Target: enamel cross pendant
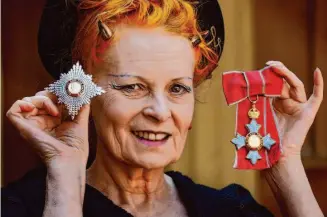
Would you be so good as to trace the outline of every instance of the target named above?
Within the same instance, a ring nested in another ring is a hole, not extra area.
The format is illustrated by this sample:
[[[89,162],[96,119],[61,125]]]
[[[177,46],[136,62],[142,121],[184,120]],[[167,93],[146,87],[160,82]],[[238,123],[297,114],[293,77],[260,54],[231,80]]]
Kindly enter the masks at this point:
[[[91,98],[106,92],[102,88],[97,86],[92,80],[92,75],[85,74],[81,66],[78,61],[69,72],[65,74],[65,73],[61,74],[60,79],[53,83],[49,85],[50,86],[44,89],[54,94],[58,97],[58,103],[63,103],[67,107],[69,114],[73,120],[82,106],[91,102]]]
[[[256,119],[260,116],[260,112],[259,111],[255,106],[255,104],[258,99],[258,96],[256,101],[251,101],[251,99],[249,99],[252,103],[252,108],[248,111],[248,115],[251,120],[249,124],[245,124],[248,131],[248,135],[244,136],[237,133],[235,139],[234,137],[231,141],[236,147],[238,149],[245,147],[248,151],[246,158],[247,159],[254,165],[255,165],[257,161],[261,159],[261,157],[258,151],[262,148],[264,148],[268,150],[270,150],[271,146],[275,144],[276,143],[270,136],[270,134],[264,135],[266,136],[261,136],[259,132],[261,125],[257,123]]]

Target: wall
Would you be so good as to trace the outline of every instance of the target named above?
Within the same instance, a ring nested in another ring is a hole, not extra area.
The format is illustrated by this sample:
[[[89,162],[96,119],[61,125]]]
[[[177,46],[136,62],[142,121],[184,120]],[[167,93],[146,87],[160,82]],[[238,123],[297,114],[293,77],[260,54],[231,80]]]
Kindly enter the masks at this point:
[[[29,95],[33,95],[44,87],[49,83],[50,77],[44,69],[39,59],[37,49],[37,38],[38,24],[41,14],[43,6],[43,0],[23,1],[2,1],[3,12],[2,27],[2,36],[3,88],[3,104],[2,108],[3,126],[3,152],[2,156],[3,168],[3,185],[22,176],[27,171],[39,163],[39,160],[34,152],[28,146],[9,122],[5,116],[6,112],[15,101]]]

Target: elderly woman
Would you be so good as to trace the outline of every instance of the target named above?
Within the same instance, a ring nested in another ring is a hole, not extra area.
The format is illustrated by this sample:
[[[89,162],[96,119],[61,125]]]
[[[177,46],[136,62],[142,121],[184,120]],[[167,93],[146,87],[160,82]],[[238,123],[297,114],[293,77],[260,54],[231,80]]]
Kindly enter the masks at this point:
[[[29,217],[34,216],[53,217],[150,216],[249,216],[273,216],[269,211],[257,203],[243,187],[234,184],[218,190],[194,183],[191,179],[177,172],[163,172],[166,166],[178,160],[181,156],[192,120],[195,100],[195,88],[205,79],[209,78],[221,55],[224,36],[221,13],[216,0],[202,2],[198,5],[184,0],[102,0],[82,0],[72,3],[49,0],[42,18],[39,41],[41,58],[48,71],[57,77],[67,65],[71,66],[72,60],[80,62],[86,72],[92,74],[94,83],[103,89],[105,93],[92,99],[91,104],[84,105],[73,120],[65,116],[64,109],[54,94],[44,91],[15,102],[7,113],[7,117],[39,154],[47,169],[31,172],[22,179],[2,189],[2,216]],[[264,172],[285,216],[323,216],[311,189],[302,164],[300,154],[304,140],[323,98],[323,79],[319,68],[314,73],[314,88],[312,96],[307,100],[302,82],[280,62],[267,62],[286,82],[281,97],[274,101],[282,137],[283,153],[278,163]],[[97,137],[96,157],[91,166],[86,169],[89,155],[89,116],[94,123]],[[53,59],[61,55],[61,62]],[[67,53],[61,48],[67,48]]]

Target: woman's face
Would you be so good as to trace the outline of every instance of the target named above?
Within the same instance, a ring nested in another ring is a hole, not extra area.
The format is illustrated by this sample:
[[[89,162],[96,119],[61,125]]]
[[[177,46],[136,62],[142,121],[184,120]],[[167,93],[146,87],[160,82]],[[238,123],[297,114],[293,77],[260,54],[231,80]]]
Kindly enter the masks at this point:
[[[92,71],[97,84],[105,89],[106,93],[95,98],[92,102],[92,113],[97,129],[98,138],[107,155],[134,166],[146,168],[156,168],[163,167],[179,159],[184,147],[189,127],[191,123],[194,109],[194,97],[192,81],[195,61],[191,43],[183,37],[170,34],[159,28],[153,29],[147,29],[123,27],[119,30],[119,38],[104,55],[104,61],[95,66]]]

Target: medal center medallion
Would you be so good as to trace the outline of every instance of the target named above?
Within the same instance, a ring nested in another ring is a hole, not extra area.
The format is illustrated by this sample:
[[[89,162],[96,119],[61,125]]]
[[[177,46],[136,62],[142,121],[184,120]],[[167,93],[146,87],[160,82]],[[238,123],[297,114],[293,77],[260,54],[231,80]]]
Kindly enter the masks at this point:
[[[261,149],[261,148],[263,144],[262,137],[257,133],[251,133],[247,135],[246,142],[248,148],[253,150],[257,150]]]
[[[76,80],[71,80],[73,81],[68,82],[67,86],[67,90],[68,94],[75,97],[77,96],[81,93],[83,89],[83,85],[80,81]]]

